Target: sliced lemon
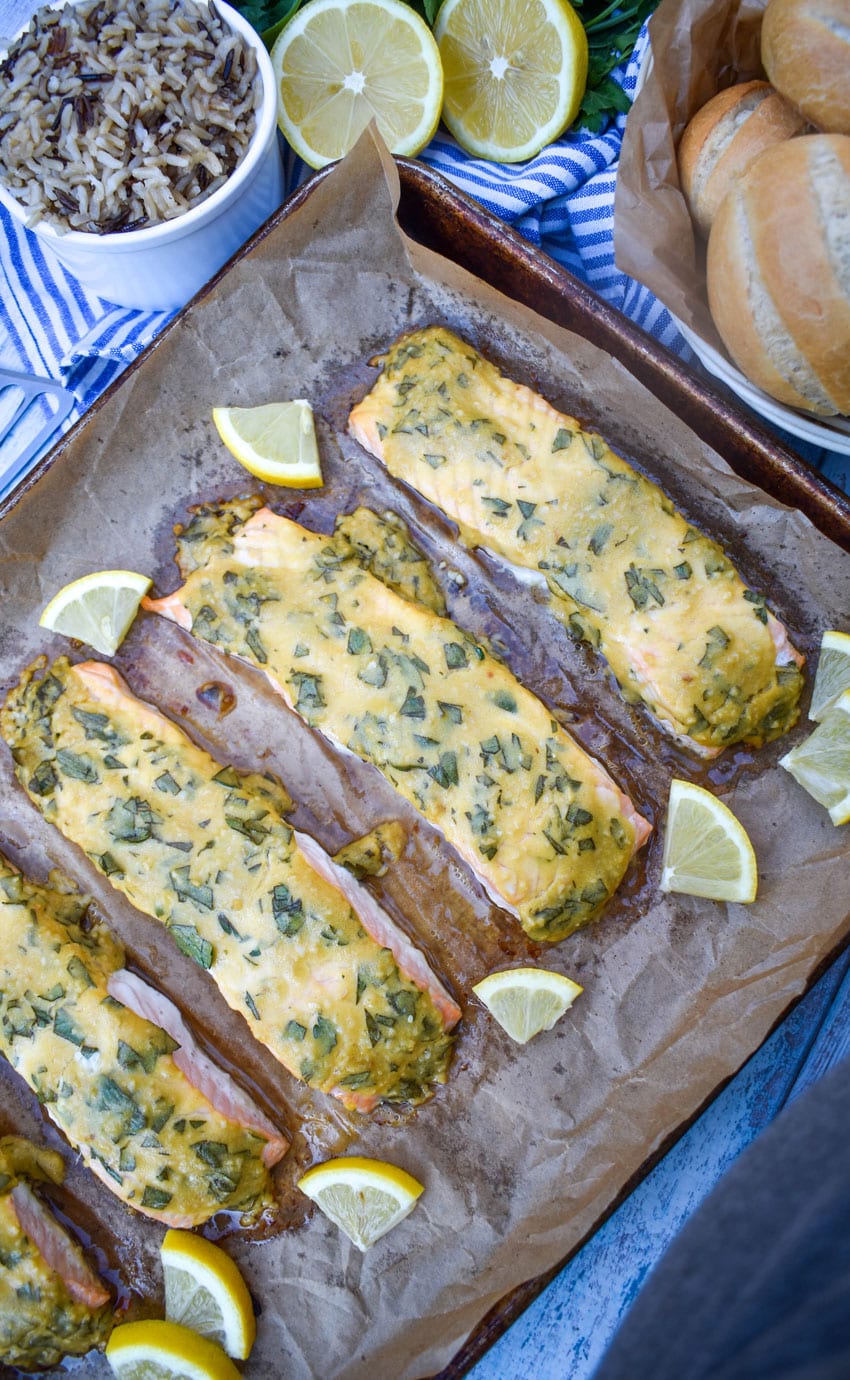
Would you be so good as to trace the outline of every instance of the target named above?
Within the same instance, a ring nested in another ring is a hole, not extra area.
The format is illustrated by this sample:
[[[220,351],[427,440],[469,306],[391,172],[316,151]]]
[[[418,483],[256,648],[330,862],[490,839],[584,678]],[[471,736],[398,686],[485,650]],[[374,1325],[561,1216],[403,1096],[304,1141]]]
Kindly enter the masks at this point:
[[[360,1250],[365,1251],[399,1223],[411,1212],[424,1187],[403,1169],[379,1160],[350,1156],[331,1160],[308,1171],[298,1182],[298,1188],[313,1200],[325,1215],[339,1227]]]
[[[850,821],[850,690],[845,690],[825,713],[822,721],[805,740],[780,759],[780,763],[814,799],[827,808],[833,824],[840,825]]]
[[[699,896],[715,900],[745,903],[755,900],[757,889],[757,862],[753,848],[745,829],[729,808],[710,792],[692,783],[674,778],[671,783],[662,859],[661,890]]]
[[[162,1320],[146,1320],[120,1325],[114,1329],[106,1348],[106,1355],[114,1373],[121,1380],[240,1380],[240,1373],[222,1349],[211,1341],[176,1323]]]
[[[850,634],[830,630],[823,633],[809,714],[810,719],[820,721],[829,707],[833,705],[841,693],[850,688]]]
[[[464,148],[480,157],[505,162],[528,160],[564,132],[577,115],[586,87],[588,68],[588,40],[581,22],[568,0],[444,0],[434,28],[443,65],[445,94],[442,116],[445,123]]]
[[[125,637],[138,611],[140,602],[152,584],[148,577],[127,570],[104,570],[89,574],[66,585],[50,601],[39,618],[40,626],[86,643],[102,655],[112,656]]]
[[[540,1032],[550,1029],[572,1004],[583,988],[572,980],[556,972],[539,968],[525,967],[491,973],[477,984],[472,989],[502,1027],[515,1042],[523,1044]]]
[[[443,93],[442,69],[436,42],[424,21],[402,0],[310,0],[286,25],[273,45],[271,56],[278,88],[278,124],[287,141],[308,164],[317,169],[347,154],[373,117],[390,152],[409,156],[418,152],[432,137],[439,122]]]
[[[251,473],[265,482],[290,487],[310,488],[320,487],[323,483],[311,404],[303,398],[249,408],[229,407],[214,407],[212,416],[222,441],[239,462]]]
[[[160,1247],[164,1275],[166,1319],[187,1327],[217,1343],[233,1358],[247,1359],[256,1337],[256,1325],[250,1293],[235,1263],[225,1251],[206,1239],[188,1231],[169,1229]]]

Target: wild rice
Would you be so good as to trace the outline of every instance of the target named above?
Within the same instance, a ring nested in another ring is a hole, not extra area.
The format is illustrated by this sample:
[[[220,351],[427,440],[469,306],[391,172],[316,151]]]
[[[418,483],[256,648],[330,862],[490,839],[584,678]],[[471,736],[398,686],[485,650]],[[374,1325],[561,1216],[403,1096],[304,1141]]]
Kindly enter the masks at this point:
[[[214,7],[189,0],[83,0],[82,4],[40,10],[0,63],[0,179],[29,213],[29,226],[44,218],[62,232],[71,229],[101,234],[138,229],[174,218],[210,196],[238,166],[253,135],[262,92],[254,51],[224,24]]]

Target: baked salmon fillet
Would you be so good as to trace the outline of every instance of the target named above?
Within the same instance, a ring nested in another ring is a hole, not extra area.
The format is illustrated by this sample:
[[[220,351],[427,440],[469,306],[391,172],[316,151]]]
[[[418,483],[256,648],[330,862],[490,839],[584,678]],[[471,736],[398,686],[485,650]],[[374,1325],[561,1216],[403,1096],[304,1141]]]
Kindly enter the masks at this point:
[[[364,553],[342,532],[326,537],[246,500],[200,510],[178,539],[178,560],[187,582],[174,595],[145,603],[202,639],[261,668],[291,708],[333,742],[371,764],[459,851],[496,902],[516,915],[533,939],[558,940],[593,918],[621,881],[635,848],[646,838],[650,828],[602,767],[586,754],[510,671],[450,620],[398,593],[364,567]]]
[[[97,661],[75,665],[60,659],[49,672],[38,662],[9,696],[0,723],[15,758],[18,778],[42,813],[78,846],[138,909],[162,921],[180,947],[208,971],[229,1005],[244,1016],[254,1034],[295,1077],[359,1110],[370,1111],[381,1101],[423,1101],[447,1076],[453,1027],[461,1013],[422,955],[371,895],[344,867],[338,867],[310,837],[294,832],[281,815],[292,802],[271,778],[238,773],[214,760],[155,708],[133,696],[117,671]]]
[[[21,1137],[11,1136],[0,1139],[0,1350],[0,1362],[27,1370],[57,1365],[66,1355],[81,1355],[106,1341],[113,1323],[109,1292],[87,1261],[77,1241],[62,1226],[40,1195],[41,1186],[62,1183],[65,1168],[60,1154],[43,1149]]]
[[[464,544],[485,549],[512,565],[520,577],[546,581],[553,609],[573,636],[591,643],[605,657],[627,701],[642,701],[664,726],[708,755],[737,742],[759,745],[786,732],[798,718],[803,660],[760,594],[748,588],[718,544],[693,528],[658,487],[615,454],[605,441],[553,407],[534,391],[505,377],[474,348],[443,327],[430,327],[402,337],[380,359],[381,377],[348,418],[351,434],[395,476],[411,485],[457,524]]]
[[[198,1047],[174,1004],[125,967],[123,946],[100,920],[87,924],[86,899],[27,881],[0,855],[0,1052],[34,1091],[47,1114],[104,1184],[128,1205],[171,1226],[189,1227],[205,1221],[222,1208],[258,1217],[271,1203],[268,1169],[286,1152],[288,1142],[241,1088]]]

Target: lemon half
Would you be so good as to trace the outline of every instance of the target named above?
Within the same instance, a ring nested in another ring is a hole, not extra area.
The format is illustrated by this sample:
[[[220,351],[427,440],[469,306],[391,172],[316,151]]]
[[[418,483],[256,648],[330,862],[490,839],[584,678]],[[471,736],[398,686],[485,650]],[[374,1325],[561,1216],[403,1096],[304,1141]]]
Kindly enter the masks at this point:
[[[496,161],[515,162],[529,159],[564,132],[577,115],[587,83],[588,43],[583,25],[568,0],[445,0],[434,28],[444,71],[443,120],[461,145],[473,154]]]
[[[298,399],[246,408],[221,406],[213,408],[213,420],[223,442],[238,461],[252,474],[266,482],[283,486],[306,488],[319,487],[323,484],[312,407],[306,399]]]
[[[256,1336],[256,1325],[250,1293],[235,1263],[224,1250],[202,1237],[188,1231],[171,1229],[166,1234],[161,1246],[165,1291],[166,1319],[183,1325],[214,1341],[232,1357],[247,1359]]]
[[[324,1214],[339,1227],[360,1250],[365,1251],[399,1223],[411,1212],[423,1190],[423,1185],[405,1171],[394,1165],[378,1160],[352,1156],[332,1159],[308,1171],[298,1182],[298,1188],[314,1201]]]
[[[142,598],[151,587],[151,580],[146,576],[126,570],[104,570],[89,574],[66,585],[50,601],[39,618],[40,626],[86,643],[102,655],[112,656],[125,637],[137,613]]]
[[[442,69],[436,42],[424,21],[402,0],[310,0],[286,25],[273,45],[271,57],[278,89],[278,124],[287,141],[309,165],[318,169],[346,154],[374,117],[380,134],[392,153],[412,156],[431,139],[439,122],[443,93]]]
[[[780,759],[780,765],[786,769],[810,795],[828,810],[832,822],[837,826],[850,821],[850,690],[845,690],[824,714],[821,722],[805,740]]]
[[[509,1036],[518,1043],[523,1044],[540,1032],[549,1029],[560,1019],[582,991],[582,987],[570,979],[556,972],[539,968],[525,967],[494,972],[475,985],[472,989]]]
[[[661,891],[677,892],[723,901],[746,903],[755,900],[758,882],[756,857],[746,830],[728,807],[710,792],[690,782],[674,778],[671,783],[662,861]]]
[[[240,1373],[221,1348],[211,1341],[176,1323],[160,1320],[145,1320],[121,1325],[115,1328],[106,1347],[106,1356],[118,1380],[240,1380]]]

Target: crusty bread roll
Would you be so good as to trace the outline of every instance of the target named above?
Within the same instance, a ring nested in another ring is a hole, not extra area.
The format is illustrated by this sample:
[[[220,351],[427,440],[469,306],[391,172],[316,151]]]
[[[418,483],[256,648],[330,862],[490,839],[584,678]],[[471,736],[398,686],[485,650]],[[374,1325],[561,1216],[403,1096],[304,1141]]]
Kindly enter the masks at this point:
[[[704,235],[708,236],[713,220],[726,193],[764,149],[801,133],[807,126],[806,120],[766,81],[749,81],[721,90],[696,113],[684,130],[678,147],[678,162],[681,186],[693,218]]]
[[[850,134],[850,0],[769,0],[763,17],[761,41],[762,62],[770,80],[820,131]]]
[[[709,305],[718,330],[732,358],[749,379],[780,401],[824,416],[850,412],[850,136],[814,134],[802,136],[763,152],[725,199],[714,222],[708,244],[707,271]]]

